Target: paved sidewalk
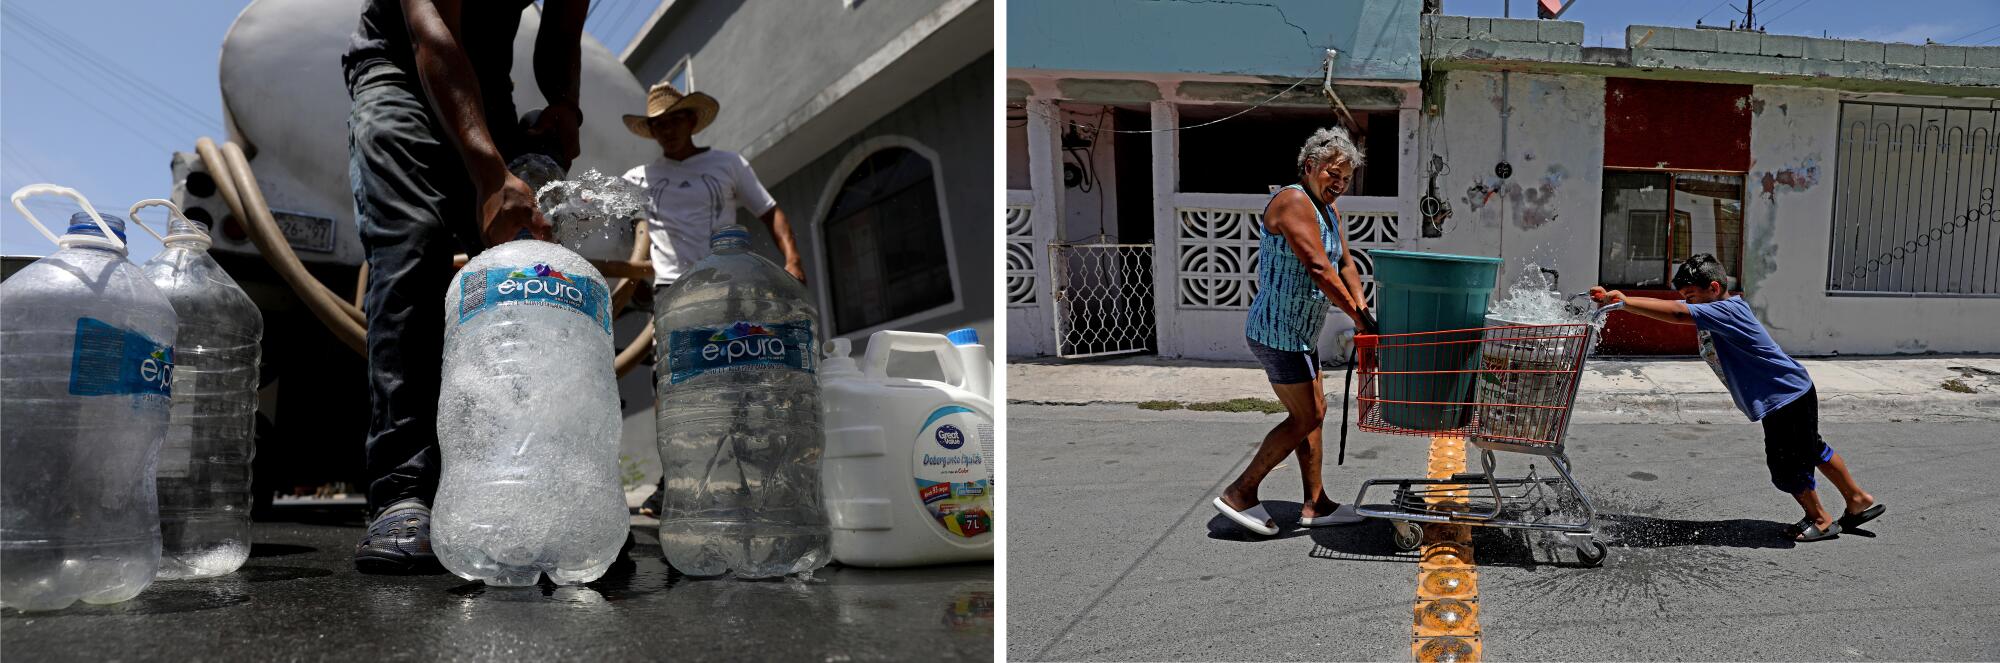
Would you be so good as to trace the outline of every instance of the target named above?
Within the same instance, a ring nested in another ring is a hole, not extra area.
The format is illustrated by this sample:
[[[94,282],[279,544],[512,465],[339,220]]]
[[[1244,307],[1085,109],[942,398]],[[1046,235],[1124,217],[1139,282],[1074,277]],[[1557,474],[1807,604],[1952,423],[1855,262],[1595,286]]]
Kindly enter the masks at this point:
[[[1820,397],[1822,418],[1834,421],[1895,421],[1922,417],[2000,419],[2000,355],[1952,356],[1926,355],[1922,356],[1800,359],[1813,377]],[[1004,394],[1011,403],[1074,405],[1165,400],[1187,403],[1223,401],[1247,397],[1273,399],[1268,382],[1256,364],[1140,357],[1101,361],[1073,361],[1050,358],[1009,358]],[[1741,420],[1728,393],[1709,367],[1698,358],[1591,358],[1575,406],[1575,423],[1719,423]],[[1330,402],[1340,403],[1342,371],[1330,368],[1326,384]]]

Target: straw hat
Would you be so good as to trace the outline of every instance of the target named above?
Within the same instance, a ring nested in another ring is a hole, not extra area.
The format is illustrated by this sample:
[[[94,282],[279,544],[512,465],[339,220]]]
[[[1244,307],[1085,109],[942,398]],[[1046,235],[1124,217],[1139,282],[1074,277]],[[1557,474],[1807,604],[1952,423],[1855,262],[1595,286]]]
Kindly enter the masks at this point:
[[[647,120],[652,117],[659,117],[678,110],[693,110],[696,115],[696,121],[691,133],[698,133],[712,122],[719,110],[719,102],[711,96],[700,92],[684,94],[669,83],[662,82],[649,89],[646,116],[625,114],[622,119],[630,131],[642,137],[653,139]]]

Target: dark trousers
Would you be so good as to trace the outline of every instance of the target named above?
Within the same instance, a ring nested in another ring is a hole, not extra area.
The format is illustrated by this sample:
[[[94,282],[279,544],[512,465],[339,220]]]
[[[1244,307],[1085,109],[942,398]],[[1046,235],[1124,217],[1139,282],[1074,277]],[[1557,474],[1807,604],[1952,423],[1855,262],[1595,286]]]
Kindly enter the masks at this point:
[[[364,302],[371,413],[366,444],[367,497],[372,512],[409,497],[432,502],[439,479],[440,458],[436,430],[443,347],[444,299],[454,270],[453,254],[480,248],[476,229],[474,191],[459,155],[432,117],[416,76],[391,65],[379,64],[350,77],[350,175],[358,226],[369,267]]]

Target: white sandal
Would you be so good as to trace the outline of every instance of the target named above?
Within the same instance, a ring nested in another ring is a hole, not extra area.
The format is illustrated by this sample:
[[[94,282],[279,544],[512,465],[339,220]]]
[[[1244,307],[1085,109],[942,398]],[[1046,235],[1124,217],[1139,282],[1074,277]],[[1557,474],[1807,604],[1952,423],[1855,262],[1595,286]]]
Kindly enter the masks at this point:
[[[1225,516],[1240,526],[1254,533],[1264,536],[1271,536],[1280,532],[1279,528],[1272,524],[1274,521],[1261,503],[1239,512],[1230,507],[1221,497],[1215,497],[1212,502],[1213,506]]]
[[[1315,527],[1358,524],[1365,521],[1366,517],[1355,512],[1354,507],[1350,504],[1339,504],[1334,513],[1309,518],[1302,516],[1297,523],[1302,527]]]

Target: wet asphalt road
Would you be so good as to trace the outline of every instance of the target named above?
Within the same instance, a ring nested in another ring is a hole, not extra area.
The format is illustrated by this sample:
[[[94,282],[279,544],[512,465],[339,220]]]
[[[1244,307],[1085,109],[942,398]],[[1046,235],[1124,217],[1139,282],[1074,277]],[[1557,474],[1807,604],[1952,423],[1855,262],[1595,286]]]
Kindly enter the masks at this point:
[[[2000,421],[1889,422],[1825,424],[1822,432],[1866,488],[1891,507],[1883,518],[1831,541],[1795,545],[1779,532],[1801,515],[1795,502],[1769,485],[1759,426],[1739,421],[1697,425],[1577,425],[1569,433],[1569,451],[1578,479],[1597,505],[1610,555],[1603,568],[1577,568],[1573,548],[1485,529],[1475,530],[1479,623],[1488,660],[2000,660],[2000,508],[1995,507],[1994,471],[2000,468]],[[1396,552],[1384,523],[1284,532],[1272,539],[1250,539],[1207,504],[1241,468],[1276,415],[1140,411],[1130,406],[1013,406],[1009,415],[1008,658],[1020,660],[1409,660],[1417,568],[1413,554]],[[1335,466],[1330,435],[1324,472],[1331,497],[1347,503],[1364,479],[1422,475],[1426,439],[1353,433],[1345,466]],[[1295,461],[1291,458],[1263,484],[1262,495],[1279,521],[1295,518],[1301,491]],[[1503,475],[1519,472],[1523,456],[1500,456]],[[1840,508],[1832,488],[1821,482],[1830,509]]]
[[[489,588],[448,574],[398,577],[362,575],[352,570],[350,554],[362,531],[359,510],[280,509],[279,516],[297,521],[258,523],[252,559],[237,573],[217,579],[156,583],[132,601],[110,606],[77,605],[54,613],[21,614],[8,609],[0,619],[0,655],[8,661],[116,660],[347,661],[534,660],[815,660],[991,659],[993,650],[995,589],[991,564],[886,570],[827,567],[809,581],[695,580],[670,571],[661,559],[652,528],[638,527],[632,563],[581,587]]]

